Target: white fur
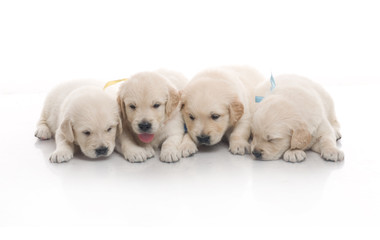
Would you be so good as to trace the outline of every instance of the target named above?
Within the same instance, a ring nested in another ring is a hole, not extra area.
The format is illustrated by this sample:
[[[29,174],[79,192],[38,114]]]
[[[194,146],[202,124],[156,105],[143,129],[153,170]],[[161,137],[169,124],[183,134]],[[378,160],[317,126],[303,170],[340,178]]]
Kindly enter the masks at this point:
[[[141,162],[154,156],[154,148],[161,147],[160,160],[164,162],[176,162],[182,157],[186,157],[196,152],[197,149],[194,143],[184,136],[184,125],[178,106],[180,98],[178,90],[182,89],[188,81],[183,75],[175,72],[164,70],[159,70],[152,72],[142,72],[135,75],[120,85],[118,96],[118,101],[122,111],[124,130],[119,142],[117,149],[129,162]],[[148,143],[143,143],[137,136],[143,133],[138,124],[143,122],[147,122],[151,124],[150,134],[154,134],[153,142]],[[152,107],[156,104],[160,104],[158,108]],[[136,109],[131,108],[132,104]]]
[[[250,109],[255,93],[255,87],[266,79],[254,69],[242,66],[223,67],[205,70],[194,77],[191,82],[187,85],[182,94],[182,113],[188,129],[189,134],[195,143],[200,144],[198,140],[199,136],[209,136],[210,141],[205,145],[213,145],[221,141],[224,136],[229,140],[229,149],[234,154],[244,154],[249,151],[250,123]],[[219,116],[216,120],[213,118]]]
[[[260,86],[257,94],[264,97],[262,102],[255,104],[252,122],[252,132],[253,138],[251,146],[252,153],[256,152],[257,155],[262,154],[261,159],[266,160],[278,159],[282,157],[285,161],[294,162],[298,162],[303,161],[306,157],[305,150],[310,149],[320,154],[324,159],[332,161],[340,161],[344,159],[344,154],[336,147],[336,140],[340,138],[339,124],[336,118],[333,101],[329,95],[321,86],[306,78],[294,75],[284,75],[275,77],[276,87],[271,93],[269,80]]]
[[[75,81],[67,82],[58,86],[50,92],[46,99],[35,134],[39,139],[46,140],[54,136],[56,141],[56,150],[50,157],[50,161],[58,163],[68,161],[73,157],[76,144],[80,149],[87,157],[94,158],[102,156],[109,156],[113,151],[115,147],[115,141],[118,131],[121,132],[121,124],[118,106],[116,101],[102,90],[102,83],[81,80]],[[103,154],[97,154],[96,150],[101,148],[108,148],[107,152]]]

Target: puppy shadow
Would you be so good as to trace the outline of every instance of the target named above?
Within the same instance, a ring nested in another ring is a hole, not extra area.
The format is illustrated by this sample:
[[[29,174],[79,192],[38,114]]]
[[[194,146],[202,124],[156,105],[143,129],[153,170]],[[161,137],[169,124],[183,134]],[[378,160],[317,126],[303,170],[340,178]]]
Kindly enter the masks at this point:
[[[282,160],[268,161],[261,161],[253,160],[252,173],[252,183],[251,192],[254,200],[268,206],[268,210],[274,214],[278,214],[279,212],[288,213],[303,212],[312,209],[313,206],[323,199],[324,190],[330,176],[333,172],[343,168],[345,162],[334,162],[326,161],[320,157],[320,155],[314,152],[308,151],[306,159],[300,163],[290,163]]]
[[[36,138],[34,145],[36,148],[40,150],[42,154],[44,159],[48,161],[50,163],[49,159],[50,155],[54,152],[55,148],[55,142],[53,139],[45,140],[41,140]]]

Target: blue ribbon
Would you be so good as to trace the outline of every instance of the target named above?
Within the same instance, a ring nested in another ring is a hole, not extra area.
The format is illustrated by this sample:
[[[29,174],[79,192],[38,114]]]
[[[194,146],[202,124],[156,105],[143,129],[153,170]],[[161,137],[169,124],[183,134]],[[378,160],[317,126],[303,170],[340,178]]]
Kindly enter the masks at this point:
[[[271,72],[270,82],[271,84],[270,90],[271,92],[275,89],[276,85],[275,81]],[[264,98],[263,96],[255,96],[255,101],[256,103],[260,103]]]

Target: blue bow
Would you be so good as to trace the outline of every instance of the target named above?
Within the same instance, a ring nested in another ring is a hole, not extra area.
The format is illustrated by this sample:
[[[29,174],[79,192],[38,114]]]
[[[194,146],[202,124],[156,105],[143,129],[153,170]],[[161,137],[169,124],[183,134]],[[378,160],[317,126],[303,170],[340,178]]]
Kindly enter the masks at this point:
[[[270,79],[271,85],[270,91],[272,92],[275,88],[276,86],[276,84],[272,74],[271,75]],[[260,103],[264,98],[263,96],[255,96],[255,101],[256,103]]]

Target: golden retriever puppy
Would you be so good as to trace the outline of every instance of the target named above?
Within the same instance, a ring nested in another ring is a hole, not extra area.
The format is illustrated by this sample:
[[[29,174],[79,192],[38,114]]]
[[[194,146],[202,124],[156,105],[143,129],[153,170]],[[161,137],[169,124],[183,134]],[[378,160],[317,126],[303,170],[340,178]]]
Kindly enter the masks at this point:
[[[118,132],[121,133],[121,122],[119,109],[116,101],[102,90],[102,84],[89,81],[72,81],[60,85],[51,91],[47,96],[35,134],[38,139],[47,140],[55,135],[56,149],[50,157],[51,162],[59,163],[68,161],[73,158],[75,148],[76,144],[85,155],[90,158],[94,158],[108,156],[112,153],[115,147],[115,140]]]
[[[190,140],[183,136],[185,131],[183,120],[179,111],[179,102],[180,98],[179,91],[187,84],[187,79],[182,75],[178,73],[165,70],[159,70],[151,72],[142,72],[135,75],[120,85],[118,96],[118,102],[120,106],[122,114],[122,119],[124,131],[120,139],[117,149],[129,162],[141,162],[154,156],[154,149],[161,147],[160,160],[164,162],[177,162],[182,156],[186,157],[194,153],[197,149],[194,143]]]
[[[229,149],[231,153],[243,155],[248,151],[250,146],[248,141],[250,136],[250,106],[254,100],[256,86],[266,79],[254,69],[247,67],[236,67],[223,67],[205,70],[194,77],[183,91],[181,100],[182,105],[181,111],[190,136],[195,143],[205,145],[213,145],[219,143],[224,136],[229,142]]]
[[[294,75],[283,75],[275,78],[275,83],[271,84],[267,82],[261,85],[258,89],[258,95],[263,97],[260,103],[256,103],[255,110],[252,121],[252,131],[253,139],[251,144],[252,154],[255,159],[266,160],[283,159],[289,162],[301,162],[307,157],[304,151],[310,149],[320,154],[325,160],[334,161],[340,161],[344,159],[344,154],[336,147],[336,141],[341,138],[338,122],[335,113],[333,101],[327,92],[319,85],[306,78]]]

